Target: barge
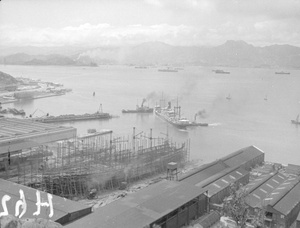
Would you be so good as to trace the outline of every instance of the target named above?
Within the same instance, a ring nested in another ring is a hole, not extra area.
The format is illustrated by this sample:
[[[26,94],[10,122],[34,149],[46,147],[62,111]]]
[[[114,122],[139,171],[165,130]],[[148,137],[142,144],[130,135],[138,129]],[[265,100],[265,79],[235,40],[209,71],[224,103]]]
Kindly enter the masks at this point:
[[[57,116],[49,116],[37,118],[30,118],[33,120],[38,122],[49,123],[63,122],[80,121],[92,120],[101,119],[109,119],[113,117],[108,113],[104,113],[96,112],[97,113],[90,114],[86,113],[86,114],[77,115],[73,114],[69,114]]]
[[[100,106],[99,111],[96,112],[91,114],[85,113],[87,114],[81,114],[77,115],[73,114],[69,114],[57,116],[49,116],[48,112],[47,115],[44,117],[30,118],[33,120],[38,122],[49,123],[63,122],[82,121],[90,120],[105,119],[109,119],[115,117],[107,113],[102,112],[102,104],[100,104]],[[31,114],[30,117],[32,116]]]

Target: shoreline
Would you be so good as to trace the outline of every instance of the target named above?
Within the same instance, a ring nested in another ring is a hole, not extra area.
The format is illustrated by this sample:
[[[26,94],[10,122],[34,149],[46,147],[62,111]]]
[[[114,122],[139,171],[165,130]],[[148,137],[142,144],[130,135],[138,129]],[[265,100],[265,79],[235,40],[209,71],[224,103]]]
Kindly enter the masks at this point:
[[[31,100],[44,98],[48,97],[59,96],[64,95],[67,93],[62,93],[58,94],[52,93],[53,94],[38,95],[31,98],[16,99],[12,100],[8,100],[2,99],[0,97],[0,103],[3,104],[7,104],[16,102],[24,100]]]

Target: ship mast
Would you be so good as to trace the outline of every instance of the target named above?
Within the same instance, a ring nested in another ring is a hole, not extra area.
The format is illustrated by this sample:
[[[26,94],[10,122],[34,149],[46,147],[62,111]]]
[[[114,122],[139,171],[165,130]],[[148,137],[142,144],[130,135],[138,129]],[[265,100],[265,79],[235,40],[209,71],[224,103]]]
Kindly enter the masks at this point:
[[[178,96],[177,99],[177,103],[176,107],[174,107],[175,116],[176,115],[178,115],[179,119],[181,118],[181,108],[182,107],[178,106]]]

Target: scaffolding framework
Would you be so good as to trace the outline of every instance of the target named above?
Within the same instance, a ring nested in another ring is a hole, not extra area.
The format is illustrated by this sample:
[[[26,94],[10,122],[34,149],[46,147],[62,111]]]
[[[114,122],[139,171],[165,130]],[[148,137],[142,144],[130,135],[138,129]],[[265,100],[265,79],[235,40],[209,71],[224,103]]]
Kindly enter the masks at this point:
[[[11,181],[32,187],[57,195],[68,198],[77,197],[86,197],[92,189],[102,190],[119,188],[123,182],[129,183],[159,173],[166,172],[168,163],[173,162],[177,163],[178,167],[183,166],[185,162],[189,160],[189,140],[183,143],[176,143],[167,138],[153,138],[150,130],[150,137],[145,134],[141,134],[124,137],[113,137],[112,131],[105,134],[96,134],[84,137],[75,137],[71,139],[42,145],[25,150],[10,152],[1,155],[0,160],[0,178],[7,179]]]

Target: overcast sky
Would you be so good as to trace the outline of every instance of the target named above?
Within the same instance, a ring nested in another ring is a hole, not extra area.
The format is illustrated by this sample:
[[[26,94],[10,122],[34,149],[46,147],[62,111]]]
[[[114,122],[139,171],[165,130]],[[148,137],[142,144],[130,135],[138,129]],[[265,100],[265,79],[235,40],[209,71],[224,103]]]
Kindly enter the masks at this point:
[[[24,46],[28,45],[39,46],[84,45],[94,46],[111,45],[130,45],[150,41],[160,41],[169,44],[186,46],[219,45],[229,40],[243,40],[255,46],[263,46],[275,44],[288,44],[300,47],[300,0],[1,0],[0,5],[0,46]]]

